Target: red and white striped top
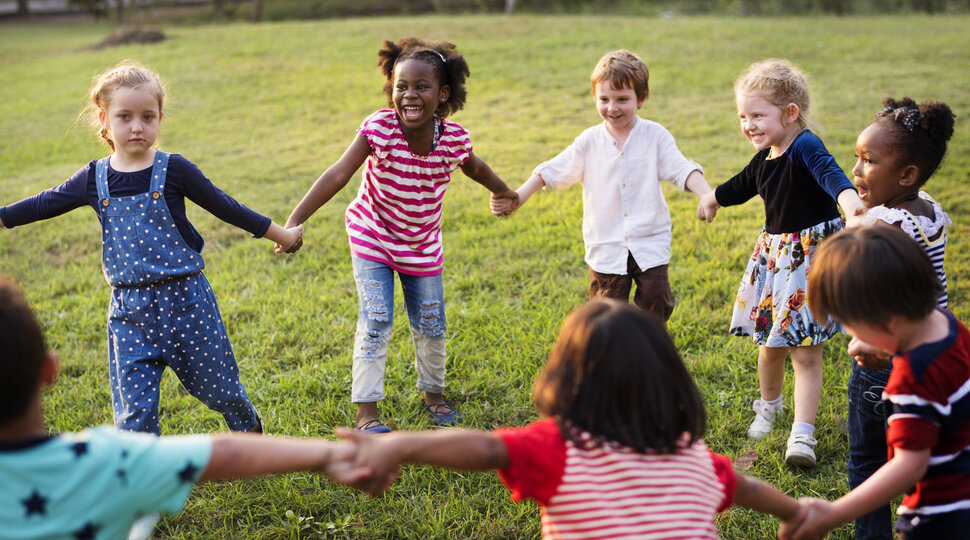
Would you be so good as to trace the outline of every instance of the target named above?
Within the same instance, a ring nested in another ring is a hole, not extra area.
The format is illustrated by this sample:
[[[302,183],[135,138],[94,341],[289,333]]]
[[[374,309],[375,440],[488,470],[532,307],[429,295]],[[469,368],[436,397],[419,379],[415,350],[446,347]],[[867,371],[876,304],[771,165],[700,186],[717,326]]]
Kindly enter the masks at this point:
[[[588,432],[582,435],[590,444],[577,445],[563,437],[553,419],[543,419],[523,428],[505,428],[495,432],[505,443],[510,459],[510,467],[499,472],[501,479],[511,491],[513,500],[532,498],[541,505],[543,539],[635,538],[640,539],[718,539],[714,515],[730,506],[737,479],[729,458],[711,452],[701,440],[675,454],[644,454],[616,444],[593,445]]]
[[[361,258],[384,263],[400,273],[418,276],[441,275],[443,262],[441,234],[442,201],[453,171],[469,159],[473,148],[468,133],[458,123],[442,120],[438,145],[429,155],[419,155],[412,152],[405,138],[395,111],[383,108],[365,119],[358,130],[366,139],[371,149],[357,196],[348,207],[346,213],[346,228],[353,253]]]

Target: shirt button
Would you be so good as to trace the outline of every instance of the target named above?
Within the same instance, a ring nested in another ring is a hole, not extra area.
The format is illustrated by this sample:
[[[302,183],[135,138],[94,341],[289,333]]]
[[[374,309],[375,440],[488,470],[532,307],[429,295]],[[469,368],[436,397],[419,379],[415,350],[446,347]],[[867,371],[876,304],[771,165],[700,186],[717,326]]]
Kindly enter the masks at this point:
[[[628,217],[628,213],[626,211],[624,214],[624,217]]]
[[[621,188],[625,188],[625,183],[622,183],[621,186]]]

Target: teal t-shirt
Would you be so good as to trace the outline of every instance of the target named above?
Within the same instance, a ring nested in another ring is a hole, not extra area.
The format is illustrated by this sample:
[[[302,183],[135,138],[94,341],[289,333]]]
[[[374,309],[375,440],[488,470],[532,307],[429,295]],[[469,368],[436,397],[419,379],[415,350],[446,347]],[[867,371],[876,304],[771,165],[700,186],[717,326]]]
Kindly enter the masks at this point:
[[[152,434],[123,432],[107,425],[78,432],[0,445],[0,539],[125,539],[135,520],[160,512],[174,513],[182,509],[192,487],[207,466],[211,455],[212,441],[208,435],[158,437]]]

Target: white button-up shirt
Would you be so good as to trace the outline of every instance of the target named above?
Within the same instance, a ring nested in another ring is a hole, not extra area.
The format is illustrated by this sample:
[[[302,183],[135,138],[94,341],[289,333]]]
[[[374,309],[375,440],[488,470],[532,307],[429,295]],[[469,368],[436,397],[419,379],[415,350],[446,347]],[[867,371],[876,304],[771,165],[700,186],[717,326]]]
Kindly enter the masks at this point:
[[[672,135],[659,123],[639,118],[622,149],[618,149],[616,142],[603,123],[589,128],[579,135],[572,144],[552,159],[538,166],[532,173],[541,176],[547,188],[563,188],[578,182],[583,183],[583,232],[587,264],[598,273],[623,275],[627,273],[627,252],[631,253],[640,269],[644,270],[669,263],[671,250],[672,231],[670,215],[659,182],[663,179],[686,191],[686,179],[693,170],[704,172],[698,164],[686,158],[679,150]]]

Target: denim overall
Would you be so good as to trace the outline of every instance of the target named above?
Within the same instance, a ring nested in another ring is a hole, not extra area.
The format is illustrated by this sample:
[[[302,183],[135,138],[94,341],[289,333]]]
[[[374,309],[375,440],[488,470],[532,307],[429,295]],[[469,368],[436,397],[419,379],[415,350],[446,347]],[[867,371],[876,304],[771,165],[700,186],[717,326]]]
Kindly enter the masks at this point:
[[[231,430],[248,431],[260,426],[259,417],[238,377],[238,369],[211,287],[201,271],[205,265],[201,254],[186,245],[171,215],[163,194],[169,155],[156,150],[149,191],[139,195],[110,198],[107,183],[108,158],[99,159],[96,166],[96,178],[103,231],[103,269],[106,280],[113,287],[108,315],[109,362],[115,426],[124,430],[159,433],[158,411],[161,379],[165,366],[171,367],[187,391],[210,408],[222,414]]]

